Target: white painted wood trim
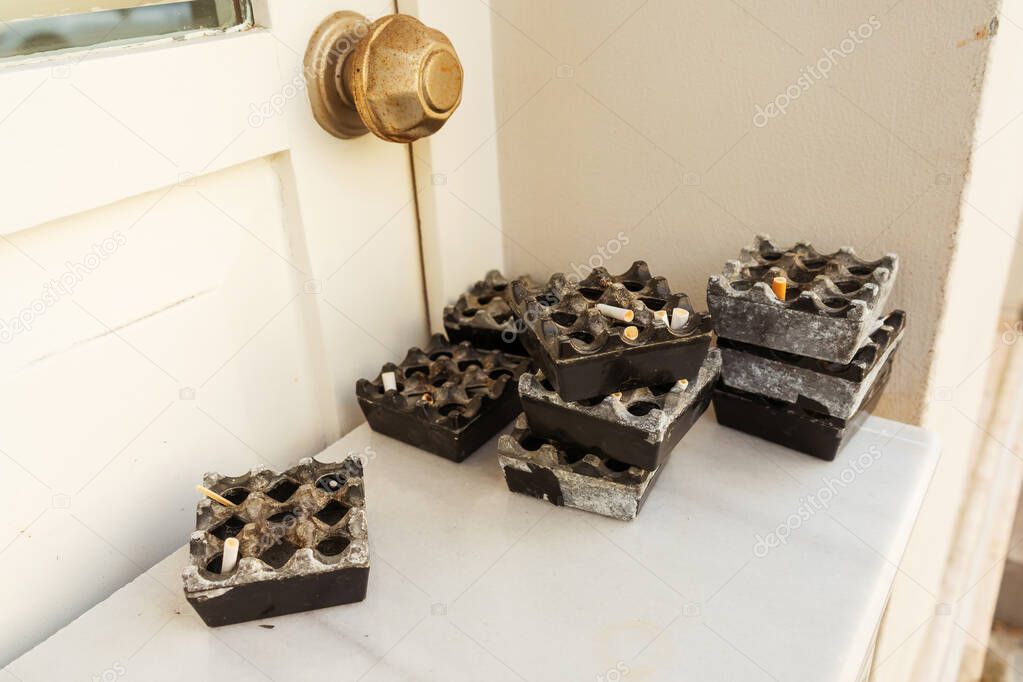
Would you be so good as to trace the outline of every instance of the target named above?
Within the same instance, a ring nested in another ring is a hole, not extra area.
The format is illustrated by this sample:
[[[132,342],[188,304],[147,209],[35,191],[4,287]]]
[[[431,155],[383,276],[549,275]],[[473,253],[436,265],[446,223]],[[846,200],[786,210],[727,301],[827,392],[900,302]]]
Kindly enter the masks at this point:
[[[939,613],[934,619],[921,649],[913,679],[922,682],[974,681],[980,678],[984,661],[1023,476],[1023,462],[1002,444],[1011,445],[1015,442],[1023,420],[1023,348],[1017,344],[1009,348],[1001,362],[991,368],[989,383],[991,390],[985,427],[986,435],[978,445],[973,470],[939,599]],[[941,603],[948,606],[948,614],[940,607]]]
[[[496,133],[498,126],[495,107],[490,11],[484,3],[461,3],[450,0],[398,0],[399,11],[413,15],[448,35],[459,54],[466,72],[463,99],[459,108],[441,131],[412,145],[428,312],[432,330],[443,332],[442,309],[491,269],[502,269],[504,262]]]
[[[0,68],[0,133],[5,141],[4,166],[22,190],[6,193],[4,210],[0,220],[0,236],[163,187],[193,182],[195,177],[286,149],[289,144],[282,118],[258,113],[282,90],[273,36],[266,30],[252,30],[180,41],[160,40],[113,49],[83,50],[24,66]]]

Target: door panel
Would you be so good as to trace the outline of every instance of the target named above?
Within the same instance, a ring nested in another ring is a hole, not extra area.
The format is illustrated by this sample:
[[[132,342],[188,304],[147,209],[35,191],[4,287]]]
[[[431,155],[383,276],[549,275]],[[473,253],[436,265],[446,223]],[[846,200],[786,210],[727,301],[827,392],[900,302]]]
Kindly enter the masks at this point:
[[[259,160],[199,178],[193,186],[154,192],[12,235],[0,255],[0,271],[18,271],[16,295],[4,288],[3,313],[39,295],[46,283],[76,272],[83,278],[37,316],[39,324],[15,336],[3,349],[4,392],[0,393],[0,451],[6,454],[2,494],[18,512],[4,521],[0,545],[15,562],[3,562],[4,648],[0,656],[11,656],[67,620],[67,614],[86,608],[185,541],[194,521],[194,484],[205,470],[239,473],[259,463],[280,468],[323,447],[325,437],[316,388],[324,370],[310,350],[303,321],[305,296],[285,237],[279,178],[271,160]],[[90,273],[82,269],[94,246],[113,236],[118,245]]]
[[[424,342],[428,328],[409,146],[383,142],[370,135],[350,140],[335,139],[322,130],[312,117],[305,93],[285,99],[280,112],[290,136],[291,177],[285,182],[293,187],[309,255],[312,286],[323,291],[318,300],[327,364],[339,409],[339,435],[363,421],[353,398],[355,380],[376,373],[387,359],[401,358],[408,347]],[[282,85],[302,83],[305,44],[323,19],[335,10],[348,9],[372,17],[395,11],[392,5],[360,1],[342,4],[335,1],[317,0],[304,3],[300,13],[287,3],[270,3],[268,17],[277,46]]]
[[[0,217],[0,235],[9,233],[162,187],[191,182],[194,177],[287,148],[287,132],[280,117],[261,118],[258,129],[248,123],[253,110],[281,92],[274,36],[258,28],[249,32],[177,42],[165,39],[131,48],[100,46],[24,67],[0,67],[0,154],[8,171],[17,173],[18,191],[4,194],[5,209]]]
[[[8,170],[0,244],[0,493],[17,509],[0,524],[0,596],[5,602],[0,662],[10,660],[186,541],[194,524],[195,484],[206,470],[237,474],[259,463],[284,469],[361,422],[353,391],[355,381],[426,338],[427,323],[416,209],[408,147],[367,137],[341,142],[316,126],[303,88],[302,55],[315,26],[331,11],[349,9],[377,15],[394,9],[366,3],[273,1],[255,15],[262,28],[218,37],[89,50],[0,70],[0,152]]]

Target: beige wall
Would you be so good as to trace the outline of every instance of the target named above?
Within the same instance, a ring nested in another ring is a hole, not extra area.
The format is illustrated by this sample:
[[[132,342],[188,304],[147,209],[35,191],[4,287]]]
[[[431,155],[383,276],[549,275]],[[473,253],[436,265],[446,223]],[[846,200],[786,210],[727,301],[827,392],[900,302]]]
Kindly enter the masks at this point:
[[[848,243],[868,258],[895,250],[904,261],[893,304],[910,311],[910,332],[880,412],[902,420],[917,421],[922,415],[931,341],[936,333],[970,150],[969,144],[989,40],[976,38],[994,15],[994,2],[912,0],[855,3],[681,2],[674,0],[528,3],[496,0],[494,32],[506,269],[540,275],[585,263],[621,231],[629,243],[606,263],[610,271],[623,271],[632,259],[642,258],[703,306],[706,278],[760,231],[786,242],[808,238],[825,251]],[[793,85],[798,92],[784,113],[773,118],[753,116]],[[818,79],[826,49],[831,55],[828,77]]]

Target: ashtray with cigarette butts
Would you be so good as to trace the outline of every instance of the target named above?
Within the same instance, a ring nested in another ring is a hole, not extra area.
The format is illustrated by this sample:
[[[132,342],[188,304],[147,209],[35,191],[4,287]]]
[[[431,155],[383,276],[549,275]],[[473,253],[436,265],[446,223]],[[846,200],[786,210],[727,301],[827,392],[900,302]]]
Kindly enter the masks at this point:
[[[835,363],[850,363],[867,338],[877,327],[898,272],[898,257],[892,253],[873,261],[862,260],[849,246],[827,255],[817,252],[810,244],[801,242],[788,249],[780,249],[768,237],[760,235],[752,246],[743,249],[738,260],[727,261],[723,273],[709,277],[707,300],[718,337]]]
[[[446,306],[443,313],[444,328],[451,342],[467,341],[477,348],[489,350],[499,350],[516,355],[527,355],[520,338],[522,330],[505,297],[509,283],[498,270],[490,270],[484,280],[478,281],[459,297],[455,304]],[[530,286],[536,285],[527,277],[522,279]]]
[[[645,261],[636,261],[624,274],[613,276],[603,267],[596,268],[583,280],[573,283],[562,273],[555,273],[543,287],[535,287],[525,280],[516,280],[511,285],[510,305],[524,328],[523,345],[558,394],[566,401],[579,401],[646,386],[655,386],[695,377],[706,356],[713,332],[709,314],[696,312],[685,294],[672,292],[665,278],[652,276]]]
[[[578,446],[539,437],[532,433],[526,415],[519,415],[511,434],[503,434],[498,441],[498,459],[510,491],[545,500],[554,505],[569,507],[627,521],[637,517],[664,465],[651,471],[631,465],[601,453],[593,452]]]
[[[559,443],[570,443],[588,452],[610,455],[616,460],[647,470],[654,470],[665,461],[674,448],[707,408],[721,368],[721,358],[717,349],[711,349],[693,380],[680,379],[672,383],[626,390],[603,397],[580,401],[566,401],[561,398],[542,374],[523,373],[519,383],[520,398],[533,435]]]
[[[236,478],[207,472],[199,489],[206,495],[196,506],[196,529],[191,535],[189,561],[182,574],[185,597],[208,626],[218,626],[361,601],[366,597],[369,567],[369,553],[362,463],[353,455],[339,463],[322,463],[310,458],[302,459],[297,466],[280,473],[260,466]]]
[[[518,378],[529,366],[529,358],[479,349],[466,342],[450,343],[441,334],[434,334],[425,350],[414,346],[399,364],[387,363],[375,379],[359,379],[356,386],[357,398],[371,429],[454,461],[461,462],[510,422],[521,410],[517,389]]]

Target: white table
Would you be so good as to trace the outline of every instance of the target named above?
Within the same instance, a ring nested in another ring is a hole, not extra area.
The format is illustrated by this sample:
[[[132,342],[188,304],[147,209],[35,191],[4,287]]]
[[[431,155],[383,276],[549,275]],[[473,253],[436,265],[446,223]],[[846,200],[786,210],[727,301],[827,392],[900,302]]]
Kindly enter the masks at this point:
[[[206,628],[183,599],[179,575],[187,551],[182,548],[0,672],[2,680],[363,680],[612,681],[666,680],[807,681],[856,680],[863,673],[892,581],[940,451],[934,436],[917,428],[873,417],[833,463],[825,463],[717,425],[708,413],[681,443],[637,520],[627,524],[507,492],[492,441],[463,464],[455,464],[359,427],[319,456],[329,462],[370,447],[375,454],[366,466],[367,502],[372,558],[368,598],[361,603],[215,629]],[[770,549],[756,543],[781,527],[790,529],[786,543]],[[828,497],[828,509],[813,510],[806,496]]]

